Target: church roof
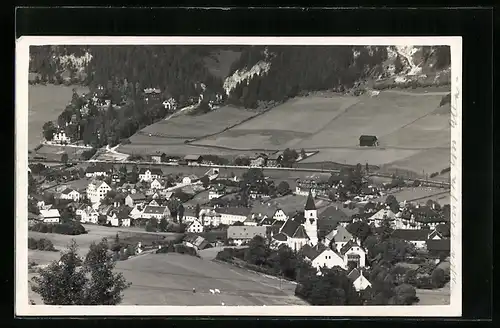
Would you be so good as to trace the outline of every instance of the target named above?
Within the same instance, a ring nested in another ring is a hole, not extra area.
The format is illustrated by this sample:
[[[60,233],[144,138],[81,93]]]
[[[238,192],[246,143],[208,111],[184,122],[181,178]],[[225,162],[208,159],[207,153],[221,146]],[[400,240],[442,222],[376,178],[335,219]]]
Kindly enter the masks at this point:
[[[275,235],[274,234],[273,239],[274,239],[278,241],[287,241],[287,236],[283,233],[279,233]]]
[[[352,234],[347,231],[347,229],[341,226],[340,225],[337,229],[337,233],[334,236],[334,241],[337,242],[347,242],[351,240],[352,240],[353,237]]]
[[[301,224],[296,230],[294,234],[293,233],[293,238],[304,239],[309,239],[309,238],[303,226]]]
[[[305,206],[305,210],[316,210],[315,202],[314,201],[311,191],[309,191],[308,197]]]
[[[290,237],[292,237],[297,229],[300,225],[301,224],[292,219],[288,219],[282,227],[281,230],[281,232]]]

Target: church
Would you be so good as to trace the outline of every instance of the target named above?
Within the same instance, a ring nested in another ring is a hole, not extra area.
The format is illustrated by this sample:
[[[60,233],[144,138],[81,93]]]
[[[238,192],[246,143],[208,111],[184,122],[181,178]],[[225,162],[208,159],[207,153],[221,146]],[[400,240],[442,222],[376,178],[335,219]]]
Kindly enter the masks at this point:
[[[273,243],[278,247],[283,244],[287,245],[292,249],[298,251],[305,245],[316,246],[318,243],[318,228],[317,223],[318,219],[316,206],[311,192],[309,192],[303,213],[301,212],[296,213],[293,217],[288,219],[281,227],[278,234],[273,236]]]

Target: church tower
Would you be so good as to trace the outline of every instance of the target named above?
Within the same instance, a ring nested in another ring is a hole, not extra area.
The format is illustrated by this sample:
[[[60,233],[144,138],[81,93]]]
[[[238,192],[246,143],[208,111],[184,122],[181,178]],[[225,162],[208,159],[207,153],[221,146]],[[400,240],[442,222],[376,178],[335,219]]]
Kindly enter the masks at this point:
[[[304,215],[305,220],[304,227],[312,245],[314,246],[318,243],[317,216],[317,211],[313,197],[310,190],[308,196],[305,206]]]

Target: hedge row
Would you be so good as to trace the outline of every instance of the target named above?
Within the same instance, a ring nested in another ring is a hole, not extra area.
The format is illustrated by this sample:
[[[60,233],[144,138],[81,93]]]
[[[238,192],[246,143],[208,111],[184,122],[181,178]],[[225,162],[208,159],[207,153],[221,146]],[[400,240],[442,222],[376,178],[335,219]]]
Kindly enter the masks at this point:
[[[168,243],[170,244],[164,246],[156,251],[156,254],[167,253],[174,253],[185,254],[193,256],[198,256],[198,255],[195,249],[182,244],[178,244]]]
[[[29,227],[29,230],[44,233],[54,233],[68,235],[75,235],[86,234],[87,232],[81,224],[77,222],[72,221],[66,223],[54,224],[39,222]]]
[[[46,251],[57,251],[54,246],[52,242],[50,240],[43,238],[36,240],[38,239],[33,238],[29,237],[31,238],[28,238],[28,249]]]

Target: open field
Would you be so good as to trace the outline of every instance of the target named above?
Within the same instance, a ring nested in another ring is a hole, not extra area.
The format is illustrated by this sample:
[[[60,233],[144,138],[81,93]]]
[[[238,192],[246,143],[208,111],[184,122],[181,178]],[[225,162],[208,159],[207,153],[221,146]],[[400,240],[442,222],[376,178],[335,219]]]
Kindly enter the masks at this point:
[[[388,194],[392,195],[400,202],[405,200],[407,201],[418,200],[418,203],[422,203],[421,198],[425,203],[429,199],[437,200],[441,197],[449,196],[449,190],[442,189],[433,187],[416,187],[414,188],[405,188]],[[385,201],[387,194],[386,196],[380,197],[373,201]]]
[[[173,156],[179,156],[183,157],[187,155],[215,155],[227,158],[234,158],[241,155],[253,156],[256,151],[245,151],[208,147],[200,146],[178,143],[180,144],[132,144],[120,145],[117,149],[117,151],[125,154],[136,155],[149,155],[157,153],[164,153]]]
[[[125,291],[123,305],[220,305],[224,303],[229,306],[260,305],[300,305],[305,303],[293,296],[295,285],[287,282],[280,283],[278,279],[274,279],[233,267],[228,264],[218,263],[187,255],[173,254],[149,254],[129,259],[125,261],[117,262],[116,270],[123,273],[125,277],[133,285]],[[209,289],[220,289],[220,294],[210,294]],[[196,293],[191,292],[196,287]]]
[[[157,137],[169,137],[190,139],[204,136],[220,132],[227,128],[239,123],[247,119],[256,115],[256,113],[250,111],[229,106],[224,106],[214,111],[201,115],[179,115],[166,120],[162,120],[148,126],[141,130],[143,133],[155,135]]]
[[[203,145],[238,150],[282,150],[287,147],[314,151],[318,153],[302,161],[300,165],[314,165],[318,163],[329,162],[345,164],[367,163],[378,166],[385,165],[385,169],[406,169],[416,173],[440,171],[449,165],[450,131],[449,116],[439,106],[441,99],[449,91],[440,89],[435,92],[395,91],[382,91],[376,98],[367,94],[358,97],[344,96],[323,97],[313,96],[293,99],[237,126],[214,136],[195,141],[190,145]],[[375,135],[379,138],[380,146],[375,148],[358,146],[359,135]]]
[[[416,305],[450,305],[450,288],[448,283],[445,287],[438,289],[432,290],[416,289],[416,295],[420,300]]]
[[[81,154],[88,149],[87,148],[70,146],[56,145],[48,145],[43,145],[33,153],[33,156],[42,156],[49,160],[56,160],[60,161],[61,157],[64,153],[68,154],[68,160],[75,159],[80,159]]]
[[[264,203],[282,209],[285,213],[292,214],[296,211],[303,211],[306,201],[307,197],[306,196],[290,194],[292,195],[289,195],[269,200]],[[320,199],[316,201],[316,206],[318,210],[331,204],[331,202]],[[254,203],[259,204],[259,201],[254,201]]]
[[[37,146],[43,138],[42,129],[44,123],[51,120],[56,120],[59,115],[71,100],[72,92],[73,88],[76,88],[78,93],[88,92],[88,88],[84,87],[81,87],[58,85],[29,85],[29,89],[28,96],[29,100],[28,117],[28,147],[31,149]]]

